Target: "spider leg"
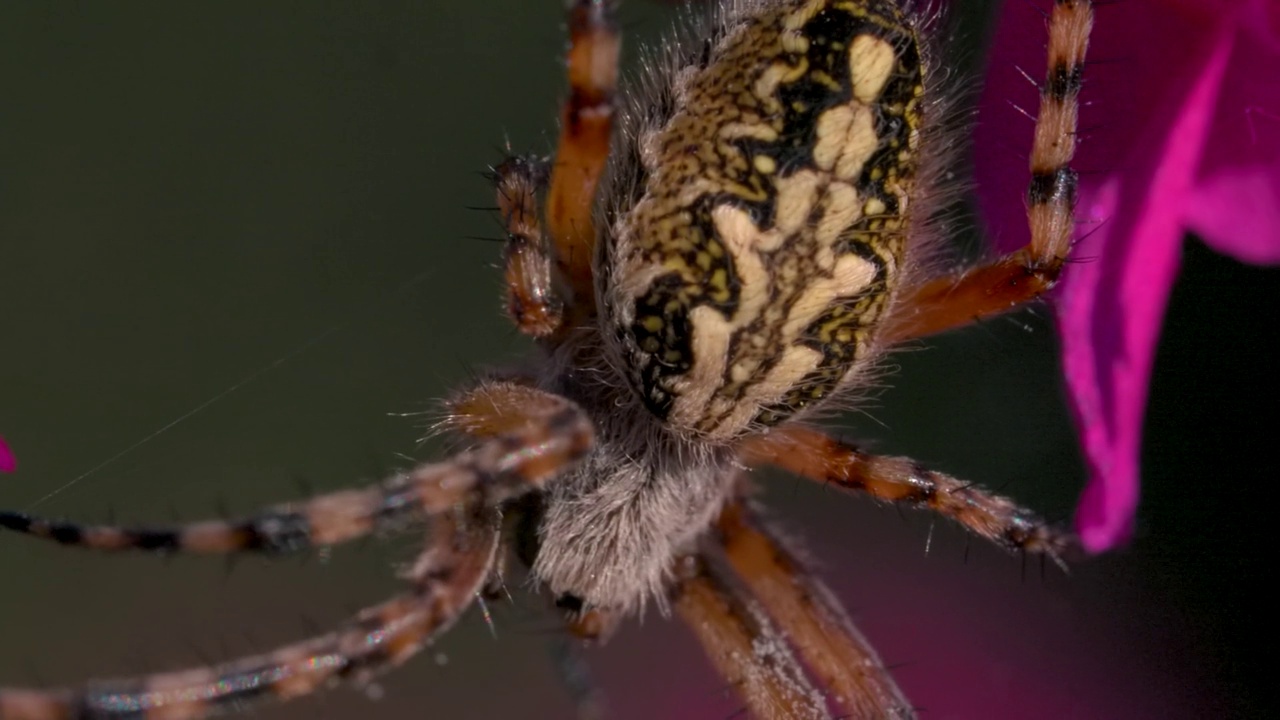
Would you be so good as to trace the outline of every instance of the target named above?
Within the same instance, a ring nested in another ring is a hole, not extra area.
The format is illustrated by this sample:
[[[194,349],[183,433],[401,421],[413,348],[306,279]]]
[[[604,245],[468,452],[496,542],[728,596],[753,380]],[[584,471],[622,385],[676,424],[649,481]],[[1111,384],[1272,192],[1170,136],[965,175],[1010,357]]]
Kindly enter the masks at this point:
[[[725,509],[717,523],[719,539],[729,565],[787,636],[824,687],[829,689],[838,705],[852,718],[915,718],[915,713],[872,647],[850,621],[837,601],[775,533],[770,533],[746,505],[739,501]]]
[[[489,427],[494,431],[474,448],[442,462],[424,464],[368,487],[335,492],[297,503],[280,505],[243,519],[205,521],[172,528],[126,528],[115,526],[86,526],[40,518],[13,511],[0,511],[0,527],[62,544],[109,551],[133,550],[203,554],[246,552],[280,554],[346,542],[382,530],[394,528],[423,515],[436,515],[461,504],[487,508],[540,487],[587,453],[593,443],[593,428],[584,413],[568,399],[527,387],[499,383],[462,396],[454,402],[455,422]]]
[[[620,42],[610,0],[573,0],[568,12],[570,43],[567,59],[569,94],[561,112],[561,127],[546,203],[546,220],[556,251],[558,271],[573,293],[567,328],[572,329],[594,310],[594,293],[592,269],[595,235],[593,212],[597,186],[607,161],[614,116],[614,97],[617,81]]]
[[[0,689],[0,720],[63,720],[125,718],[192,720],[244,709],[251,702],[270,699],[287,700],[312,693],[335,681],[366,682],[377,674],[404,663],[454,623],[471,602],[489,574],[498,544],[497,523],[486,520],[456,524],[445,516],[433,528],[435,539],[417,562],[412,575],[413,591],[362,611],[338,631],[262,654],[214,666],[128,679],[94,683],[83,689],[44,691]]]
[[[1077,145],[1078,98],[1093,15],[1092,0],[1056,0],[1048,22],[1048,70],[1041,96],[1030,160],[1031,179],[1026,197],[1031,239],[1026,246],[954,277],[939,278],[905,290],[906,297],[901,305],[911,310],[888,330],[888,342],[896,342],[937,333],[1016,308],[1039,297],[1056,283],[1071,245],[1075,222],[1077,174],[1070,166]]]
[[[547,185],[548,161],[530,157],[511,156],[493,169],[498,206],[507,235],[504,253],[507,312],[520,332],[538,338],[550,336],[562,326],[565,301],[563,288],[556,287],[553,269],[554,259],[538,216],[537,199]]]
[[[682,621],[692,630],[716,669],[735,689],[753,716],[766,720],[803,720],[831,718],[822,696],[812,685],[787,643],[758,605],[742,589],[723,576],[707,557],[697,556],[683,559],[678,564],[679,579],[673,594],[673,604]]]
[[[950,476],[924,468],[910,459],[869,454],[814,429],[794,425],[777,429],[748,441],[742,446],[741,457],[749,465],[771,464],[806,478],[867,494],[877,499],[927,508],[958,523],[974,533],[1009,549],[1043,553],[1061,564],[1060,556],[1078,546],[1078,540],[1071,533],[1054,528],[1030,511],[1017,505],[1011,500]]]

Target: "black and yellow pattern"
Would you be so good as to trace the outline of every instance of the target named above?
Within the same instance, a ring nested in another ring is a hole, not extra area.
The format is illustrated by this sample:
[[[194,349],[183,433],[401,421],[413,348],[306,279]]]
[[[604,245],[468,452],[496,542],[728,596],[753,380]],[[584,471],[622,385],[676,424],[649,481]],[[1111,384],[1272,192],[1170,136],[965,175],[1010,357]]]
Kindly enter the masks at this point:
[[[644,179],[638,203],[615,223],[609,262],[615,274],[608,294],[633,380],[649,409],[676,428],[715,438],[732,438],[755,426],[774,424],[829,394],[859,369],[865,348],[896,287],[906,244],[926,73],[914,24],[898,4],[879,0],[830,0],[784,3],[726,24],[725,34],[678,75],[669,119],[633,139]]]

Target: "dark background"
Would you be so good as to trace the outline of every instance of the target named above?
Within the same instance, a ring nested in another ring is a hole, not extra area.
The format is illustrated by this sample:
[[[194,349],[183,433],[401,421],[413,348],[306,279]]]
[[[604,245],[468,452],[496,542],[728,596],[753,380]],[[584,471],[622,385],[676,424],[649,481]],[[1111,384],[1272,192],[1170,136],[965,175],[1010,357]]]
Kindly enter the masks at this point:
[[[479,171],[498,158],[505,137],[519,150],[550,148],[561,87],[559,2],[487,0],[479,2],[0,3],[0,429],[18,454],[21,472],[0,478],[0,505],[89,520],[197,518],[298,496],[300,478],[316,489],[342,487],[439,450],[415,443],[435,399],[482,366],[518,356],[526,347],[499,315],[499,245],[465,238],[499,235],[492,214],[465,209],[493,202]],[[772,479],[767,496],[785,526],[804,536],[831,584],[928,717],[1256,717],[1275,707],[1260,658],[1275,634],[1264,583],[1271,573],[1274,391],[1271,382],[1277,272],[1240,266],[1191,241],[1158,357],[1144,451],[1145,494],[1136,540],[1130,548],[1047,576],[982,545],[941,524],[924,553],[930,522],[784,478]],[[415,536],[337,550],[317,561],[245,561],[228,573],[220,560],[95,556],[0,535],[0,685],[42,685],[181,667],[263,650],[303,636],[397,590],[392,567],[413,557]],[[1005,491],[1054,517],[1068,518],[1084,477],[1061,396],[1051,323],[1027,313],[933,341],[928,351],[901,354],[893,388],[847,423],[849,434]],[[380,702],[349,690],[261,713],[262,718],[565,717],[571,707],[548,662],[558,624],[537,599],[517,596],[517,605],[495,608],[494,637],[476,613],[411,665],[381,682]],[[728,717],[738,706],[679,627],[651,611],[590,658],[616,717]],[[624,13],[631,48],[667,25],[665,8],[633,2]]]

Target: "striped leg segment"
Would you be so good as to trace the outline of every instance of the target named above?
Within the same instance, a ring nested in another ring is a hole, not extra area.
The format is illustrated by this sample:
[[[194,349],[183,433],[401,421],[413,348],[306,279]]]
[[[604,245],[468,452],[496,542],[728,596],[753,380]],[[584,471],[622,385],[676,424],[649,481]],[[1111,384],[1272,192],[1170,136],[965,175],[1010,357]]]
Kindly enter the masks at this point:
[[[549,189],[545,216],[555,246],[559,273],[573,291],[569,330],[592,312],[594,304],[592,265],[595,230],[592,216],[597,186],[607,161],[614,118],[614,98],[617,82],[620,41],[613,14],[611,0],[573,0],[568,13],[570,44],[567,60],[569,95],[562,109],[560,134]]]
[[[898,719],[915,718],[914,711],[871,646],[850,621],[829,590],[815,578],[777,536],[768,532],[748,508],[739,502],[727,508],[718,520],[717,532],[729,565],[783,632],[844,713],[841,717]]]
[[[704,558],[685,558],[679,571],[681,576],[674,592],[673,604],[682,621],[692,630],[717,670],[733,687],[745,703],[752,716],[766,720],[816,720],[831,717],[822,696],[812,685],[788,646],[785,637],[779,633],[756,603],[746,596],[741,588],[729,582]]]
[[[902,306],[914,309],[912,314],[902,318],[888,331],[890,343],[937,333],[1008,311],[1039,297],[1056,283],[1069,250],[1075,225],[1077,175],[1070,166],[1077,144],[1079,94],[1093,15],[1092,0],[1056,0],[1049,21],[1048,62],[1047,79],[1043,84],[1030,161],[1031,179],[1026,197],[1031,240],[1026,246],[989,264],[974,268],[956,277],[941,278],[908,290]]]
[[[40,691],[0,689],[0,720],[106,720],[112,718],[139,720],[192,720],[242,710],[255,700],[289,700],[318,691],[334,681],[364,682],[379,673],[402,664],[451,626],[467,607],[488,576],[498,542],[496,523],[485,521],[459,527],[445,517],[436,526],[437,539],[424,554],[414,570],[414,591],[363,611],[336,632],[261,655],[215,666],[133,679],[96,683],[84,690]]]
[[[874,498],[929,509],[960,524],[969,530],[1008,549],[1043,553],[1058,562],[1064,553],[1078,547],[1078,540],[1071,533],[1054,528],[1033,513],[1008,499],[947,475],[926,469],[909,459],[871,455],[811,428],[789,426],[749,440],[740,451],[743,461],[751,465],[771,464],[809,479],[868,494]]]
[[[342,543],[379,531],[399,527],[411,519],[438,514],[462,504],[489,508],[513,497],[537,489],[587,453],[594,439],[590,422],[578,407],[564,398],[528,388],[519,388],[519,397],[524,404],[517,406],[499,391],[485,394],[508,402],[501,406],[464,397],[455,404],[466,407],[474,424],[488,423],[500,429],[474,448],[444,462],[424,464],[368,488],[340,491],[297,503],[281,505],[244,519],[207,521],[167,529],[134,529],[110,526],[85,526],[31,517],[19,512],[0,511],[0,527],[62,544],[109,551],[133,550],[203,554],[246,552],[277,554]]]
[[[565,303],[561,289],[555,286],[554,258],[540,222],[537,202],[546,186],[549,169],[547,161],[529,157],[509,157],[493,169],[498,204],[507,236],[504,254],[507,312],[520,332],[538,338],[550,336],[562,326]]]

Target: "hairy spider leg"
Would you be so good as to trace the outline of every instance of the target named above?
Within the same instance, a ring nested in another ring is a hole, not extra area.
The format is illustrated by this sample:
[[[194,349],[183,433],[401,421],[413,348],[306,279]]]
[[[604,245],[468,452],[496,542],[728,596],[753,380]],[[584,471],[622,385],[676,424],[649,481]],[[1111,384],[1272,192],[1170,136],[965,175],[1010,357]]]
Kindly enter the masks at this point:
[[[1079,99],[1086,53],[1093,20],[1092,0],[1056,0],[1048,22],[1048,76],[1041,88],[1040,105],[1030,159],[1031,178],[1026,197],[1030,236],[1027,246],[955,276],[936,279],[906,290],[901,306],[909,309],[886,333],[890,343],[937,333],[1014,309],[1041,296],[1057,282],[1073,240],[1078,176],[1070,165],[1076,151]]]
[[[239,520],[211,520],[170,528],[134,528],[82,525],[32,517],[20,512],[0,511],[0,527],[62,544],[107,551],[133,550],[195,554],[256,553],[281,554],[347,542],[373,533],[400,527],[412,519],[443,513],[461,504],[489,507],[539,488],[589,452],[594,438],[593,426],[583,412],[568,399],[529,388],[519,388],[518,401],[495,405],[463,394],[454,404],[475,415],[471,422],[487,422],[503,428],[475,447],[447,461],[425,464],[368,487],[325,494],[302,502],[280,505]],[[502,392],[491,388],[483,394],[490,399],[502,397]],[[486,412],[495,413],[489,419],[479,416]]]
[[[0,689],[0,720],[66,720],[124,718],[144,720],[194,720],[243,708],[250,703],[267,700],[282,701],[308,695],[336,681],[362,682],[404,663],[451,626],[468,607],[490,573],[499,538],[495,513],[488,512],[482,520],[457,523],[445,516],[432,525],[434,540],[420,557],[411,574],[413,591],[362,611],[336,632],[253,656],[218,665],[128,679],[92,683],[84,689],[43,691]]]
[[[677,583],[673,592],[673,605],[679,617],[694,633],[717,672],[728,681],[753,716],[761,718],[827,719],[831,717],[820,692],[815,689],[787,643],[757,603],[739,586],[730,581],[712,559],[705,556],[693,556],[677,561]]]
[[[567,60],[569,92],[561,113],[561,127],[548,190],[545,217],[555,248],[558,271],[572,293],[565,330],[573,330],[594,312],[593,262],[595,237],[593,216],[597,186],[606,166],[614,121],[620,40],[614,16],[612,0],[574,0],[568,12],[570,42]]]
[[[926,508],[956,522],[976,534],[1008,549],[1045,554],[1060,564],[1062,555],[1078,546],[1078,540],[1072,533],[1055,528],[1032,512],[1019,506],[1011,500],[945,474],[930,470],[907,458],[881,456],[866,453],[851,445],[830,437],[818,430],[801,426],[787,426],[747,440],[742,446],[741,457],[749,465],[773,465],[805,478],[866,494],[879,500]]]
[[[496,188],[497,204],[506,233],[504,252],[504,278],[506,289],[506,308],[508,315],[521,333],[537,338],[551,336],[562,326],[565,306],[564,289],[557,287],[553,270],[554,258],[538,213],[538,199],[546,189],[550,167],[548,160],[523,156],[510,156],[491,170]]]
[[[849,717],[907,719],[916,717],[915,712],[866,638],[858,631],[834,597],[778,535],[770,530],[743,501],[728,506],[717,521],[716,530],[729,566],[783,632],[835,702]]]

